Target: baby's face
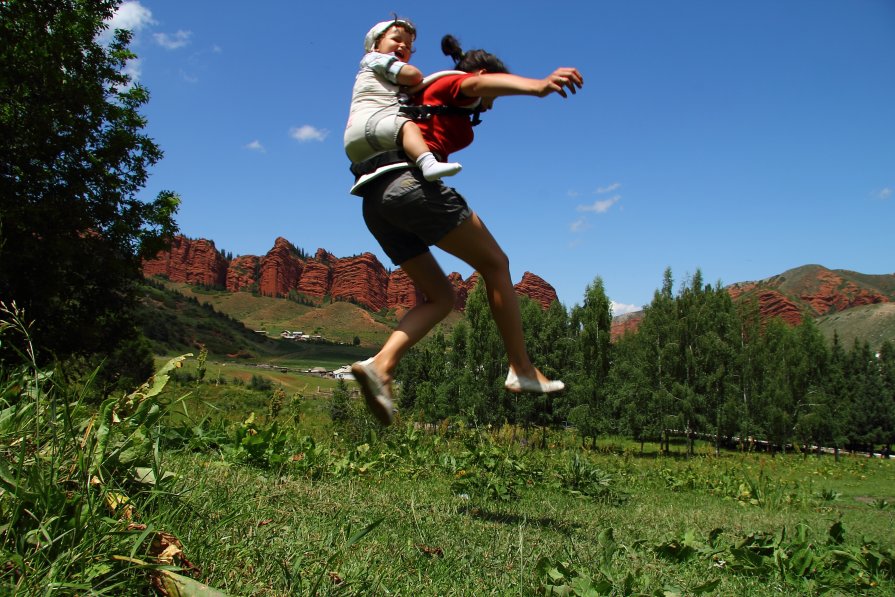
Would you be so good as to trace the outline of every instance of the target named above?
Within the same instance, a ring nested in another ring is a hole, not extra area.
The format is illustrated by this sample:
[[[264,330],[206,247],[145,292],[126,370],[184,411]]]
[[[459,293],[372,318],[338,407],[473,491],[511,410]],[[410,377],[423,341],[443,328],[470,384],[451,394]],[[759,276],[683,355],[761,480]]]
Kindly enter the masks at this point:
[[[403,62],[409,62],[412,51],[412,45],[415,37],[402,27],[398,26],[392,26],[381,37],[375,50],[381,53],[386,54],[394,53],[397,58]]]

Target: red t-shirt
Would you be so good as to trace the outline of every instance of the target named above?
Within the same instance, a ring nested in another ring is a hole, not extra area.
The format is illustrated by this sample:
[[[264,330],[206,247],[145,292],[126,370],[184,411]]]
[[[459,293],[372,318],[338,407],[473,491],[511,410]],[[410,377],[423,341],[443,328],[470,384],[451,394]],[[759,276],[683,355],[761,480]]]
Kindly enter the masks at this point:
[[[437,114],[428,119],[416,122],[420,129],[425,140],[432,151],[440,155],[442,159],[447,160],[449,155],[466,147],[472,143],[474,135],[469,116]],[[478,99],[466,97],[461,94],[460,87],[461,82],[470,76],[478,76],[475,72],[467,74],[446,76],[437,80],[427,87],[417,99],[418,104],[437,106],[445,105],[450,106],[468,107]]]

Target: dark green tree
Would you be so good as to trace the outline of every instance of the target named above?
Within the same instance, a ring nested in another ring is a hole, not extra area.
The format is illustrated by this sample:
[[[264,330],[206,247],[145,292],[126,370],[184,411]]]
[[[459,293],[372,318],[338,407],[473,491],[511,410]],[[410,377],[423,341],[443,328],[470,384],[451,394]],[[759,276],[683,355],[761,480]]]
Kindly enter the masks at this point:
[[[837,462],[839,458],[841,448],[845,445],[851,417],[850,406],[850,387],[846,376],[847,372],[847,354],[841,344],[838,334],[834,333],[834,337],[830,350],[827,372],[823,381],[823,391],[818,396],[820,405],[815,414],[815,440],[819,446],[834,448]]]
[[[762,325],[761,314],[757,297],[753,295],[746,295],[738,300],[736,305],[738,329],[736,383],[738,394],[736,401],[728,404],[727,415],[735,419],[734,432],[740,439],[740,444],[743,449],[749,450],[753,449],[755,436],[763,433],[763,414],[760,410],[761,369]]]
[[[672,293],[673,287],[673,279],[671,269],[666,267],[661,288],[655,292],[652,302],[645,309],[645,314],[638,333],[643,333],[641,358],[648,369],[648,410],[652,415],[651,424],[651,434],[658,432],[661,437],[664,451],[668,452],[670,448],[670,438],[669,431],[680,426],[678,403],[681,398],[676,391],[679,384],[681,363],[680,358],[680,344],[679,321],[676,302]]]
[[[848,360],[847,375],[851,391],[851,411],[849,435],[850,448],[858,450],[865,450],[869,453],[873,451],[877,445],[885,442],[885,414],[888,408],[879,360],[868,342],[856,339]]]
[[[537,426],[544,428],[545,432],[542,437],[546,438],[546,428],[551,423],[552,403],[547,395],[522,393],[513,396],[514,406],[513,420],[524,428],[527,440],[530,429]],[[546,351],[541,345],[543,336],[541,332],[544,321],[544,315],[539,304],[528,297],[519,297],[520,312],[526,347],[530,357],[535,364],[542,362],[542,358]]]
[[[887,455],[891,454],[891,447],[895,440],[895,345],[887,340],[881,345],[879,353],[879,363],[882,386],[881,424],[882,432],[882,441],[884,445],[884,451]]]
[[[738,391],[733,374],[737,367],[739,325],[735,308],[729,294],[719,285],[703,285],[701,273],[698,269],[689,286],[683,290],[678,300],[678,311],[682,321],[680,326],[683,370],[684,377],[682,381],[687,388],[690,401],[682,401],[686,414],[685,427],[689,432],[689,452],[693,453],[692,434],[700,432],[714,435],[716,452],[720,451],[721,435],[731,435],[736,423],[732,413]]]
[[[784,449],[791,439],[795,421],[794,417],[797,399],[793,392],[794,384],[792,380],[793,364],[799,358],[793,332],[789,326],[780,319],[775,318],[767,321],[762,339],[761,362],[760,369],[762,373],[759,403],[759,410],[762,414],[763,434],[774,447]]]
[[[142,132],[147,120],[138,111],[148,100],[148,91],[125,75],[125,63],[135,55],[129,50],[130,32],[117,30],[107,46],[97,40],[120,2],[113,0],[10,0],[0,3],[0,247],[0,298],[25,308],[27,317],[35,321],[34,337],[46,359],[76,357],[87,365],[105,360],[99,381],[112,382],[117,375],[142,379],[151,372],[151,354],[139,338],[133,315],[142,258],[155,255],[176,231],[174,217],[180,200],[173,193],[163,192],[152,202],[136,198],[147,181],[148,169],[163,156],[156,143]]]
[[[570,385],[569,400],[575,412],[576,425],[582,433],[586,430],[591,434],[592,446],[598,434],[613,431],[613,415],[607,392],[607,384],[611,360],[611,330],[612,316],[611,305],[605,291],[602,278],[598,277],[586,287],[583,303],[572,308],[571,332],[575,345],[570,351],[575,366],[569,377]]]
[[[481,423],[495,423],[500,424],[511,419],[515,410],[513,397],[503,389],[503,382],[507,369],[507,361],[506,352],[490,310],[484,282],[480,279],[473,290],[468,294],[465,311],[465,320],[469,327],[467,336],[465,374],[461,381],[459,395],[459,411],[463,416]]]
[[[619,431],[639,442],[642,453],[645,441],[661,439],[662,427],[658,422],[657,401],[653,400],[653,370],[648,334],[639,331],[635,333],[628,333],[617,340],[613,350],[614,358],[609,374],[608,384]],[[580,419],[584,414],[576,414]]]

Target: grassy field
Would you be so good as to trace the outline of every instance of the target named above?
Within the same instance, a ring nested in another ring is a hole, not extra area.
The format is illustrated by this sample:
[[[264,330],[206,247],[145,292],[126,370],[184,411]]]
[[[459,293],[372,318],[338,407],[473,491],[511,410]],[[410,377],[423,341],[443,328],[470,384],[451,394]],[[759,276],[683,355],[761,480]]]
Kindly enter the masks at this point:
[[[171,419],[170,428],[178,428],[160,465],[176,475],[166,490],[173,498],[166,529],[184,540],[184,554],[202,570],[201,581],[233,595],[331,594],[336,595],[527,595],[555,593],[573,595],[802,595],[825,594],[889,595],[895,587],[895,462],[848,456],[837,462],[830,456],[726,453],[715,458],[712,446],[698,446],[696,458],[684,458],[685,445],[673,445],[669,456],[620,438],[604,438],[595,450],[582,450],[574,429],[549,432],[547,449],[536,449],[540,430],[451,428],[425,429],[406,421],[384,430],[369,422],[357,397],[352,400],[350,418],[336,424],[329,419],[330,396],[312,394],[288,403],[272,418],[267,394],[202,385],[193,388],[192,421],[196,419],[195,403],[231,405],[215,412],[230,422],[205,432],[220,435],[213,449],[197,448],[182,412]],[[242,438],[264,436],[265,447],[253,452],[234,446],[242,428],[253,430]]]
[[[171,489],[179,515],[168,530],[184,540],[184,553],[203,569],[202,581],[236,595],[343,594],[456,595],[559,594],[730,595],[811,595],[831,590],[838,594],[889,595],[894,590],[892,541],[895,524],[895,470],[890,462],[856,458],[776,457],[729,454],[719,458],[703,455],[690,459],[610,451],[582,452],[569,447],[577,438],[558,436],[549,450],[531,450],[510,437],[509,429],[495,435],[468,430],[451,435],[421,433],[408,425],[358,445],[333,437],[293,444],[289,460],[274,467],[238,465],[209,453],[171,452],[164,465],[178,476]],[[869,553],[877,554],[883,566],[866,561]]]
[[[456,421],[431,429],[404,418],[385,430],[371,422],[359,398],[328,379],[312,392],[310,379],[295,373],[254,375],[258,368],[235,364],[221,380],[208,361],[205,381],[198,383],[193,359],[180,369],[175,358],[151,381],[128,396],[110,397],[99,409],[82,404],[80,391],[26,368],[8,378],[0,418],[0,594],[150,594],[154,585],[179,595],[682,595],[892,595],[895,585],[895,461],[857,457],[725,453],[716,457],[711,446],[698,445],[695,457],[685,458],[682,443],[665,455],[619,438],[604,438],[594,450],[582,450],[575,429],[548,432],[546,448],[538,448],[541,430],[482,428]],[[252,377],[267,377],[268,386],[253,390]]]

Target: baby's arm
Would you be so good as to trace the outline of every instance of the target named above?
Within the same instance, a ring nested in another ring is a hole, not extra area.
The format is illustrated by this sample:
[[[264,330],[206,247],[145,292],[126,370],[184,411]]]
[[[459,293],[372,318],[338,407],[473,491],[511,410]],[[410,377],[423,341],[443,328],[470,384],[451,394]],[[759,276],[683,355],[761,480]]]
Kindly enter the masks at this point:
[[[419,84],[423,79],[423,73],[416,67],[407,63],[404,63],[397,76],[397,84],[409,87]]]
[[[416,85],[422,81],[423,76],[420,70],[414,66],[399,60],[392,54],[384,54],[371,52],[364,59],[363,64],[369,68],[377,75],[389,81],[394,84],[404,86],[411,86]]]

